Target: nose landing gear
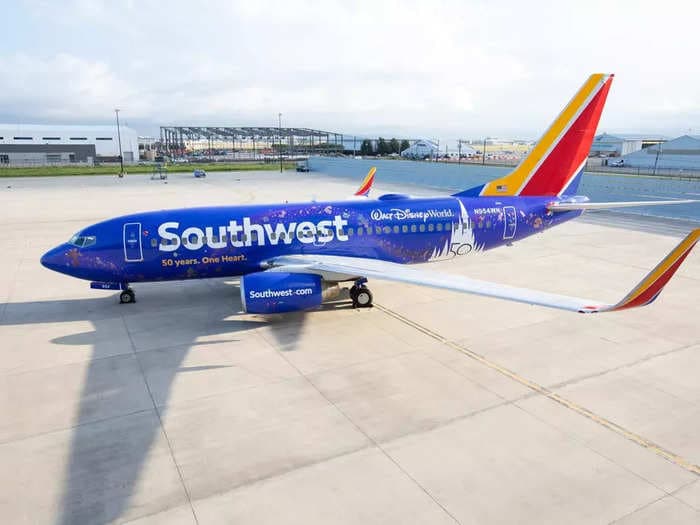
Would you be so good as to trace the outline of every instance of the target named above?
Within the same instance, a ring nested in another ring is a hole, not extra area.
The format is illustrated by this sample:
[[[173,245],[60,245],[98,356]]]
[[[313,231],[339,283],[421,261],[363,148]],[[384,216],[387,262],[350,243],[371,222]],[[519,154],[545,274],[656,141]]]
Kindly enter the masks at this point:
[[[367,279],[359,280],[350,288],[349,293],[354,308],[367,308],[372,307],[373,299],[372,294],[365,284]]]

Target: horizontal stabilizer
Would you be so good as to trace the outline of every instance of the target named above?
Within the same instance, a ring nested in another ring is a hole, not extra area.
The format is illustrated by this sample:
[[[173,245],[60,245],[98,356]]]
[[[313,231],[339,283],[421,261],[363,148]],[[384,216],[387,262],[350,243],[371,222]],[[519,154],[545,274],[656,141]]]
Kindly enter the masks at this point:
[[[693,200],[685,199],[683,200],[644,201],[599,202],[554,202],[547,205],[548,209],[555,212],[582,210],[598,210],[618,208],[644,206],[670,205],[675,204],[683,204],[700,202],[699,200]]]

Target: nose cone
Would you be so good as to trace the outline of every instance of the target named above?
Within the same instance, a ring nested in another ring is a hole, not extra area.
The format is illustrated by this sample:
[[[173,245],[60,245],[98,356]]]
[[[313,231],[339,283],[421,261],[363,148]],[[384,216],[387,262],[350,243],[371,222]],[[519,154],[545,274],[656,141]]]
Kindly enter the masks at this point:
[[[48,251],[42,256],[40,261],[43,266],[51,270],[63,273],[67,273],[69,264],[65,245],[60,245]]]

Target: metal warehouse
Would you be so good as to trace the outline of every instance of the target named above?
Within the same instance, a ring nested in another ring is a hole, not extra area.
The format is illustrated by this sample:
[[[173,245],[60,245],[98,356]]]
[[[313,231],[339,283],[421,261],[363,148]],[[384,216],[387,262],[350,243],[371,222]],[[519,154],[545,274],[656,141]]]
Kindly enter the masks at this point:
[[[0,164],[11,165],[35,165],[81,163],[91,164],[101,158],[113,160],[119,157],[119,138],[116,126],[57,125],[0,124]],[[121,145],[124,162],[128,164],[137,162],[139,155],[137,134],[135,130],[120,125]]]
[[[685,135],[626,155],[622,158],[626,167],[651,169],[692,170],[700,170],[700,135]]]
[[[611,134],[603,133],[595,137],[590,151],[589,156],[596,157],[596,156],[615,157],[624,155],[647,148],[666,141],[669,137],[661,136],[655,136],[636,134]]]

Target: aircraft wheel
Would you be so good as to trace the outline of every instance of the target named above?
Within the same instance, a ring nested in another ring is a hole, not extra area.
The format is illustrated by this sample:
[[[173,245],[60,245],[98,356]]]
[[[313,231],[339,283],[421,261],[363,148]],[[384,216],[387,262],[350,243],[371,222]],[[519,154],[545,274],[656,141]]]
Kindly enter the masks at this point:
[[[357,290],[353,301],[356,307],[363,308],[367,308],[372,306],[373,297],[369,289],[364,286],[360,286]]]
[[[135,294],[132,289],[128,289],[123,291],[122,291],[120,295],[120,303],[123,304],[131,303],[135,302]]]

